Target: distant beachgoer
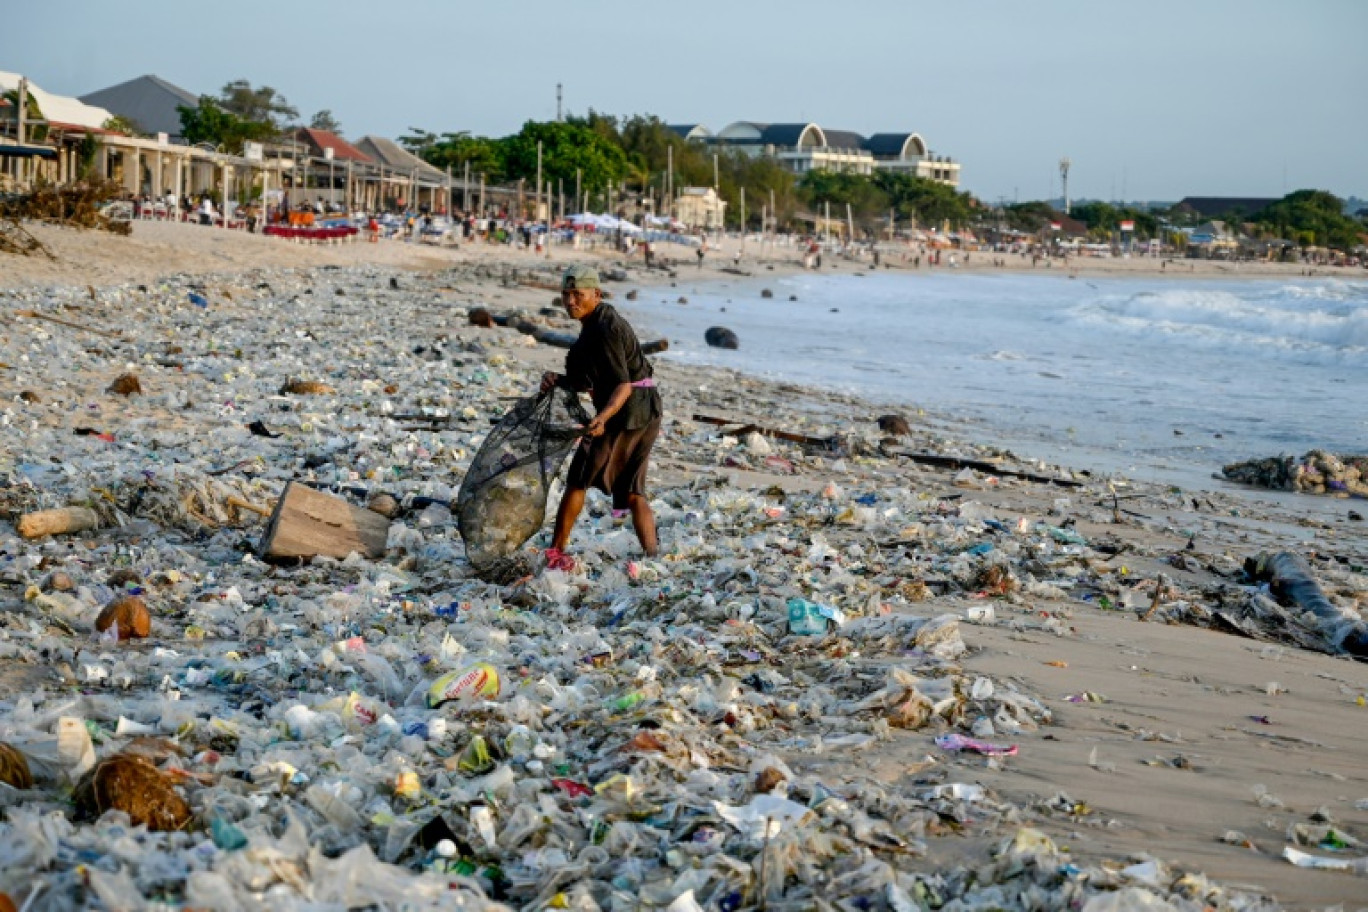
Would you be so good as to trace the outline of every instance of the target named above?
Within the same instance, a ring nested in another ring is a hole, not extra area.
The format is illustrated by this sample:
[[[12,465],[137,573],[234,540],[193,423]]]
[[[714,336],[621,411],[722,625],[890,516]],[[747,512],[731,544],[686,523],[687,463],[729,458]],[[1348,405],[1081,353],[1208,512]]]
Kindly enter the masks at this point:
[[[701,245],[696,252],[698,266],[701,270],[705,256],[705,245]]]

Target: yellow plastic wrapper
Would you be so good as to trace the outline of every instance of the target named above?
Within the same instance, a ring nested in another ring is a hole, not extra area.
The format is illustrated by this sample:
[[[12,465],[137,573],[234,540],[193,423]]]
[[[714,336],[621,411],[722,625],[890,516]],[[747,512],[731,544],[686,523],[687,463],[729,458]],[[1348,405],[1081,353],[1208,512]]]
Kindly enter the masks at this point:
[[[421,794],[421,782],[416,772],[410,770],[402,772],[396,777],[394,784],[394,792],[397,796],[412,800]]]
[[[427,699],[428,708],[434,708],[448,702],[457,700],[490,699],[498,698],[502,685],[496,668],[486,663],[478,663],[466,668],[444,675],[436,680],[429,689]]]

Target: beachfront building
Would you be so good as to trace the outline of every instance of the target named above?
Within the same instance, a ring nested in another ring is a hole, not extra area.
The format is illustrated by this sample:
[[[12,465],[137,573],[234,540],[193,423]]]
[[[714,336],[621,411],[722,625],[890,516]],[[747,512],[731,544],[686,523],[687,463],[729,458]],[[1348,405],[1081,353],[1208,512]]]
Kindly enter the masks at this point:
[[[799,175],[816,170],[822,170],[870,175],[883,170],[903,172],[956,187],[960,184],[960,164],[949,157],[932,154],[921,136],[915,133],[879,133],[867,138],[856,132],[822,127],[815,123],[769,123],[737,121],[714,134],[702,125],[671,125],[670,129],[687,140],[735,150],[751,156],[771,156],[788,170]]]
[[[1237,216],[1243,219],[1248,219],[1274,203],[1278,202],[1278,198],[1238,197],[1204,197],[1188,196],[1173,206],[1171,211],[1175,215],[1186,215],[1193,218],[1209,220]]]
[[[862,137],[845,131],[833,131],[831,137],[816,123],[768,124],[744,121],[738,121],[720,130],[712,142],[754,156],[767,155],[775,158],[788,170],[799,175],[814,170],[840,171],[868,175],[874,173],[873,155],[861,148]]]
[[[336,133],[309,127],[301,127],[295,131],[291,148],[293,163],[290,176],[290,194],[289,203],[295,206],[302,204],[320,204],[349,212],[353,207],[358,184],[356,171],[362,169],[368,170],[373,163],[368,156]],[[368,201],[361,208],[371,209]],[[384,200],[382,195],[375,202]]]
[[[25,98],[25,120],[22,141],[17,131],[17,110],[13,111],[13,129],[6,134],[7,115],[0,108],[0,190],[26,192],[39,180],[65,185],[86,177],[119,183],[129,198],[147,198],[160,206],[166,193],[182,197],[211,192],[230,199],[249,196],[263,169],[261,162],[207,148],[174,144],[165,133],[152,138],[125,135],[106,126],[113,115],[109,110],[68,97],[46,92],[18,74],[0,72],[0,94],[20,89]]]
[[[82,170],[104,162],[83,163],[80,158],[79,144],[88,133],[104,134],[103,124],[112,116],[107,110],[82,103],[76,99],[46,92],[21,74],[0,72],[0,95],[11,95],[13,100],[0,99],[0,191],[26,191],[36,180],[63,183],[72,179]]]
[[[667,125],[667,129],[671,130],[687,141],[705,143],[713,138],[713,134],[706,126],[699,124],[687,124],[683,125]]]
[[[676,219],[692,229],[705,231],[720,229],[725,223],[725,211],[727,203],[719,197],[715,189],[708,187],[685,187],[680,190],[676,206]]]
[[[437,168],[390,139],[368,134],[356,142],[356,148],[369,157],[375,166],[372,178],[384,187],[381,198],[405,196],[436,212],[447,212],[452,190],[459,186],[468,195],[469,189],[452,180],[447,173]]]
[[[199,96],[154,75],[144,75],[123,83],[80,96],[79,101],[105,109],[123,119],[143,133],[153,137],[164,133],[171,143],[184,143],[179,107],[195,109],[199,103]]]
[[[863,146],[873,155],[877,169],[909,173],[918,177],[943,183],[957,187],[960,182],[960,164],[946,156],[931,154],[923,138],[918,133],[878,133],[865,140]]]

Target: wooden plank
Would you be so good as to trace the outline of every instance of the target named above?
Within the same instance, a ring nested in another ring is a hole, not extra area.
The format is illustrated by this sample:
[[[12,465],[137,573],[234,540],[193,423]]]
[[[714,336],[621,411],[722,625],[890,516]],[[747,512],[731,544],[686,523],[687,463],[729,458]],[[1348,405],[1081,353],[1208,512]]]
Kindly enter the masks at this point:
[[[991,462],[925,453],[919,453],[906,450],[890,448],[884,451],[890,454],[907,458],[919,464],[946,469],[961,469],[968,468],[980,472],[1009,477],[1019,478],[1037,483],[1057,485],[1067,487],[1083,487],[1084,483],[1075,481],[1008,469]]]
[[[275,561],[309,560],[318,555],[342,559],[354,551],[373,560],[385,554],[390,521],[377,513],[295,482],[289,482],[277,503],[257,549],[264,559]]]
[[[31,319],[41,320],[92,333],[109,338],[120,339],[120,333],[101,330],[87,325],[54,317],[30,309],[22,309],[14,312],[16,316],[25,317]]]
[[[819,437],[766,428],[750,423],[710,416],[695,414],[692,420],[724,427],[728,425],[739,425],[739,427],[722,431],[725,436],[737,436],[754,432],[777,439],[832,450],[840,448],[836,437]]]

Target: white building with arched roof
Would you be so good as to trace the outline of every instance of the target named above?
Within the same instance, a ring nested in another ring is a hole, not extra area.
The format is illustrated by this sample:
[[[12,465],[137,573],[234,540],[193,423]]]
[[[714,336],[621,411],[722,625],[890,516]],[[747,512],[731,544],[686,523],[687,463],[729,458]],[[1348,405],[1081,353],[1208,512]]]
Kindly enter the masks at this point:
[[[879,133],[867,138],[856,132],[824,128],[813,122],[776,124],[738,120],[712,135],[702,125],[689,125],[688,138],[737,150],[753,156],[768,155],[780,161],[786,169],[796,174],[825,170],[869,175],[882,170],[902,172],[957,187],[960,182],[960,164],[949,157],[934,155],[918,133]]]

